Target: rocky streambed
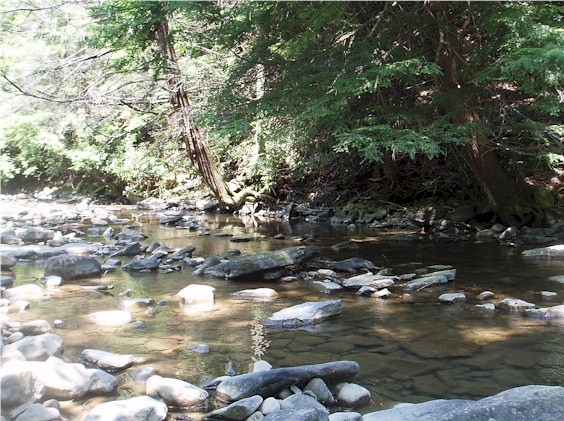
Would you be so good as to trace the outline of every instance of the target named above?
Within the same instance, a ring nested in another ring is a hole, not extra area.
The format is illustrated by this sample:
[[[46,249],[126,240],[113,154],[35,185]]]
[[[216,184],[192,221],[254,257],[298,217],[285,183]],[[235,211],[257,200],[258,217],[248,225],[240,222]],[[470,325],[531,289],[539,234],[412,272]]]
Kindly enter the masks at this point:
[[[438,234],[432,239],[415,224],[399,227],[411,218],[399,218],[397,226],[382,227],[393,218],[388,213],[369,228],[366,216],[339,220],[320,209],[311,222],[289,221],[267,222],[254,206],[243,219],[223,217],[184,205],[158,211],[92,206],[85,202],[65,206],[59,203],[27,202],[4,198],[2,223],[2,414],[8,419],[263,419],[472,419],[478,415],[514,419],[561,419],[564,377],[561,284],[563,248],[557,224],[547,229],[531,243],[531,233],[502,226],[474,228],[468,223],[436,221]],[[428,402],[388,409],[399,402]],[[291,217],[291,212],[280,212],[279,218]],[[520,267],[503,267],[508,261]],[[530,282],[513,281],[530,276]]]

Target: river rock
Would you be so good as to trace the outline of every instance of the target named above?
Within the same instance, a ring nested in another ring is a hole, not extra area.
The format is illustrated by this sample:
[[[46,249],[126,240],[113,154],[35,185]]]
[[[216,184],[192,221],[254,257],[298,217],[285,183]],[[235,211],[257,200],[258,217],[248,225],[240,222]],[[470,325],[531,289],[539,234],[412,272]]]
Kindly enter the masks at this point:
[[[14,277],[9,275],[0,275],[0,288],[4,287],[7,288],[12,286],[14,281]]]
[[[493,292],[489,291],[483,291],[476,297],[481,300],[486,300],[495,298],[495,294]]]
[[[204,261],[193,273],[194,276],[199,276],[203,275],[205,271],[209,268],[213,267],[220,264],[221,260],[216,256],[207,257]]]
[[[315,378],[310,380],[304,388],[304,392],[309,391],[313,393],[318,401],[323,404],[328,406],[333,405],[335,401],[334,397],[326,384],[321,378]]]
[[[63,351],[63,340],[59,335],[49,333],[40,335],[25,337],[15,343],[7,345],[3,348],[2,353],[7,352],[13,349],[21,352],[27,361],[44,361],[51,356],[59,356]]]
[[[279,400],[273,397],[269,397],[265,399],[264,400],[259,409],[262,414],[267,415],[278,411],[281,409]]]
[[[523,312],[528,309],[536,308],[535,304],[527,302],[523,300],[514,298],[507,298],[500,301],[497,305],[498,308],[509,312]]]
[[[11,288],[10,288],[2,292],[3,297],[8,299],[12,301],[17,300],[39,300],[43,298],[43,289],[37,285],[33,284],[26,284]]]
[[[0,253],[0,268],[3,270],[9,269],[14,266],[17,262],[17,258],[14,256],[10,254]]]
[[[51,332],[51,326],[49,322],[45,320],[33,320],[31,321],[22,322],[18,327],[19,331],[25,335],[29,336],[45,334]]]
[[[110,257],[112,258],[120,256],[134,256],[139,254],[143,252],[143,249],[140,242],[139,241],[135,241],[128,244],[127,244],[116,252],[112,253]]]
[[[328,301],[308,302],[290,307],[276,312],[264,321],[264,326],[274,328],[296,328],[301,326],[319,323],[329,318],[339,315],[342,310],[342,304],[341,300],[326,300]]]
[[[449,268],[447,269],[443,269],[434,271],[426,274],[427,277],[438,276],[445,276],[448,281],[452,281],[455,279],[457,271],[453,268]]]
[[[232,279],[247,275],[258,273],[287,266],[301,263],[314,257],[320,252],[316,247],[299,246],[265,253],[243,256],[238,257],[232,260],[220,263],[217,265],[207,268],[204,273],[207,275],[220,278]]]
[[[32,403],[34,404],[25,405],[22,412],[19,413],[15,419],[15,421],[53,421],[61,419],[61,414],[58,408],[49,407],[42,405],[38,403]]]
[[[44,362],[28,362],[26,369],[32,371],[43,383],[45,387],[45,397],[62,400],[80,399],[89,391],[90,385],[90,376],[82,364],[71,363],[67,363],[55,357],[50,357]]]
[[[230,377],[222,381],[217,388],[217,397],[224,401],[231,402],[258,394],[265,398],[270,396],[274,396],[282,390],[294,384],[305,384],[314,378],[319,378],[328,383],[333,383],[339,381],[346,381],[352,379],[357,373],[359,369],[359,365],[353,361],[340,361],[327,363],[275,369]]]
[[[521,255],[525,258],[555,258],[560,259],[564,258],[564,244],[560,244],[541,248],[537,248],[523,251]]]
[[[332,270],[343,272],[354,272],[359,269],[364,268],[369,269],[373,269],[377,267],[369,260],[363,258],[355,257],[343,260],[334,263],[330,266]]]
[[[328,421],[329,417],[328,413],[315,408],[301,408],[299,409],[288,409],[279,411],[271,414],[262,419],[265,421],[286,421],[290,420],[295,421]]]
[[[274,290],[270,288],[258,288],[254,289],[249,289],[238,291],[231,295],[241,298],[245,298],[265,300],[271,300],[277,297],[278,293]]]
[[[337,397],[337,401],[338,405],[343,407],[350,408],[355,408],[367,405],[370,401],[371,395],[369,391],[365,388],[359,385],[352,383],[345,383],[337,385],[337,389],[339,390]]]
[[[465,301],[466,297],[464,293],[447,293],[440,295],[438,298],[439,301],[443,303],[452,304],[456,302]]]
[[[180,299],[183,304],[200,303],[213,303],[215,299],[215,288],[208,285],[191,284],[184,288],[175,295],[180,298]]]
[[[120,243],[122,241],[133,242],[140,242],[147,238],[145,235],[140,232],[139,231],[128,228],[127,228],[121,232],[117,235],[117,239]]]
[[[118,354],[100,350],[90,349],[84,349],[81,355],[81,359],[86,363],[97,367],[105,371],[111,372],[115,372],[123,370],[133,365],[135,361],[133,355]]]
[[[118,379],[114,376],[101,369],[87,369],[86,371],[89,377],[90,381],[90,386],[88,390],[88,394],[97,395],[109,395],[113,393],[117,390],[118,384]]]
[[[420,278],[415,279],[406,283],[404,286],[404,291],[416,291],[427,287],[433,285],[440,285],[448,283],[448,279],[443,275],[436,276],[428,276]]]
[[[365,286],[371,287],[377,289],[381,289],[389,287],[394,285],[394,279],[390,277],[368,273],[352,277],[347,279],[343,283],[344,288],[354,289],[359,288]]]
[[[182,380],[171,378],[166,378],[156,375],[149,378],[146,383],[146,393],[148,396],[163,400],[167,405],[180,408],[207,408],[208,392],[196,386]]]
[[[492,396],[475,401],[467,400],[435,400],[419,404],[404,404],[395,408],[364,415],[363,421],[401,421],[408,420],[429,421],[466,421],[475,420],[550,421],[564,419],[564,387],[558,386],[543,386],[531,385],[510,389]]]
[[[18,406],[27,402],[32,402],[37,401],[43,398],[45,392],[43,382],[31,371],[26,369],[28,362],[15,361],[3,362],[0,371],[0,390],[1,388],[0,400],[2,408],[9,408]]]
[[[205,419],[216,419],[239,420],[245,420],[257,410],[263,402],[263,398],[259,395],[255,395],[235,402],[227,406],[216,410],[206,415]]]
[[[28,243],[33,242],[35,243],[40,242],[44,242],[53,239],[55,233],[53,230],[47,229],[40,227],[29,227],[23,231],[18,234],[23,241]]]
[[[330,294],[334,292],[340,291],[344,288],[341,285],[335,282],[329,280],[325,280],[323,281],[316,281],[312,282],[312,286],[318,291],[325,294]]]
[[[160,401],[147,396],[139,396],[128,399],[106,402],[98,405],[88,412],[83,421],[164,421],[168,412],[168,408],[166,404]]]
[[[131,322],[132,318],[131,314],[127,311],[123,310],[111,310],[107,311],[103,311],[92,313],[86,316],[91,322],[101,325],[106,326],[119,326],[127,324]]]
[[[147,258],[138,257],[132,260],[127,264],[123,266],[123,270],[130,271],[152,270],[156,269],[159,265],[160,261],[158,257],[154,255]]]
[[[58,256],[50,257],[45,263],[45,275],[56,275],[61,277],[65,280],[69,280],[90,277],[97,277],[103,272],[100,264],[94,257],[75,255],[60,255]]]
[[[289,410],[314,409],[320,413],[325,413],[329,416],[329,411],[320,403],[314,398],[306,394],[301,393],[292,395],[286,398],[281,401],[281,410]]]
[[[337,412],[329,415],[329,421],[361,421],[362,419],[362,415],[356,412]]]

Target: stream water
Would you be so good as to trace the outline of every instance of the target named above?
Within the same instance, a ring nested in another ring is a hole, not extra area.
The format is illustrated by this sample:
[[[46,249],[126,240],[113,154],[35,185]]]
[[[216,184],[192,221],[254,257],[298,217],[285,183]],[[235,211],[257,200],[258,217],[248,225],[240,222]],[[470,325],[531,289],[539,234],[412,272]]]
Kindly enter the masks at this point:
[[[241,219],[232,216],[202,215],[201,225],[209,229],[208,234],[161,226],[154,217],[140,216],[140,229],[151,240],[172,247],[196,245],[195,256],[221,255],[236,247],[244,254],[262,252],[296,245],[293,236],[310,237],[313,244],[322,248],[322,257],[337,260],[357,256],[372,260],[377,266],[390,268],[397,273],[409,272],[428,265],[445,264],[457,269],[457,279],[445,286],[430,288],[414,293],[415,301],[405,302],[401,286],[392,287],[392,296],[387,299],[360,297],[350,290],[327,296],[301,281],[289,283],[244,280],[231,281],[192,276],[192,269],[184,267],[181,271],[167,274],[118,271],[103,275],[101,279],[76,281],[51,290],[49,298],[32,304],[29,310],[13,317],[21,320],[44,319],[50,322],[60,318],[66,322],[64,329],[56,330],[65,340],[65,360],[78,361],[83,348],[93,348],[142,357],[164,377],[175,377],[199,385],[204,378],[223,375],[227,362],[233,362],[240,372],[245,372],[255,356],[261,356],[275,367],[291,366],[341,360],[356,360],[362,369],[354,381],[372,392],[372,403],[358,412],[364,413],[392,406],[395,402],[418,402],[439,398],[482,398],[516,386],[531,384],[564,385],[564,326],[517,315],[479,309],[475,297],[485,289],[495,292],[494,303],[506,297],[520,298],[543,307],[562,303],[541,301],[540,290],[549,290],[564,295],[564,284],[547,280],[549,276],[564,274],[564,262],[551,260],[525,261],[521,256],[521,249],[502,246],[495,242],[440,242],[429,240],[410,242],[383,241],[381,233],[367,228],[351,231],[343,227],[304,223],[261,222],[245,225]],[[340,316],[305,330],[288,331],[262,328],[261,321],[276,311],[306,301],[316,301],[334,298],[343,299],[343,311]],[[84,317],[91,312],[116,309],[120,292],[132,289],[132,297],[167,301],[166,305],[156,307],[155,317],[148,317],[142,309],[133,312],[134,319],[147,322],[144,329],[99,327]],[[214,307],[196,311],[183,310],[173,295],[189,284],[206,284],[217,288]],[[269,287],[280,293],[274,301],[264,302],[235,298],[231,294],[239,289]],[[17,285],[38,280],[44,273],[40,262],[20,263],[14,267]],[[450,305],[438,305],[437,297],[444,292],[465,292],[467,302]],[[253,241],[235,244],[212,235],[219,232],[251,235]],[[346,239],[358,240],[359,250],[336,253],[329,246]],[[121,395],[144,393],[142,389],[122,373]],[[115,285],[114,289],[104,293],[85,290],[80,286],[94,283]],[[188,346],[201,343],[210,345],[210,354],[198,354],[189,350]],[[271,239],[276,233],[284,233],[286,240]]]

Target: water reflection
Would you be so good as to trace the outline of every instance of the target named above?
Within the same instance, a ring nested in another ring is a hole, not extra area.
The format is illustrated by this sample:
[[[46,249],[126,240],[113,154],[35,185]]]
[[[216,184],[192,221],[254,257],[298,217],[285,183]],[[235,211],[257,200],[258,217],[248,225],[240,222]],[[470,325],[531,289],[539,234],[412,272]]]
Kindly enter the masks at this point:
[[[343,227],[282,222],[242,221],[232,216],[200,215],[196,217],[206,231],[182,230],[159,225],[155,217],[147,213],[134,217],[149,240],[171,247],[196,246],[195,258],[226,254],[230,249],[237,248],[243,253],[258,253],[295,245],[292,237],[308,238],[312,244],[322,247],[322,258],[339,260],[357,256],[372,260],[377,266],[391,268],[396,273],[409,273],[421,267],[436,264],[451,265],[457,269],[457,280],[444,286],[430,287],[413,294],[413,301],[403,300],[401,287],[391,287],[393,295],[387,299],[360,297],[348,291],[330,295],[343,300],[343,312],[339,317],[309,328],[292,331],[265,329],[260,322],[274,312],[295,304],[328,298],[305,282],[256,282],[246,279],[234,281],[192,276],[192,268],[168,274],[126,272],[119,269],[100,278],[71,283],[51,291],[45,300],[32,303],[30,310],[16,316],[23,319],[65,320],[66,328],[58,332],[66,341],[66,358],[77,361],[85,347],[140,356],[161,375],[180,378],[198,385],[206,377],[223,375],[228,361],[244,372],[253,360],[263,358],[276,367],[310,364],[339,360],[356,360],[362,367],[357,382],[370,389],[373,395],[372,404],[361,412],[387,407],[396,402],[418,402],[436,398],[479,398],[512,387],[528,384],[564,384],[564,329],[560,326],[516,315],[478,309],[473,305],[483,303],[476,298],[481,291],[492,290],[496,296],[494,302],[507,297],[515,297],[544,306],[539,294],[542,289],[564,294],[564,285],[548,281],[548,276],[564,274],[564,262],[553,261],[523,262],[519,250],[494,244],[419,242],[402,243],[380,242],[376,233],[365,228],[352,232]],[[131,289],[132,298],[147,298],[162,302],[151,315],[140,309],[132,310],[133,320],[146,322],[146,328],[135,331],[126,326],[102,327],[88,321],[84,316],[89,313],[118,310],[119,293]],[[215,287],[215,302],[182,304],[175,294],[193,283]],[[279,295],[272,302],[234,298],[233,292],[260,287],[274,288]],[[38,280],[43,275],[41,265],[30,263],[15,266],[17,284]],[[439,305],[436,298],[444,292],[465,292],[468,301],[451,305]],[[359,250],[336,253],[329,246],[344,240],[368,238],[372,241],[358,241]],[[250,236],[254,241],[232,244],[227,237],[213,237],[218,232]],[[113,291],[85,291],[79,284],[115,284]],[[197,354],[188,348],[201,342],[210,346],[210,354]],[[132,393],[138,389],[127,382],[123,388]],[[285,239],[271,240],[276,233],[284,233]]]

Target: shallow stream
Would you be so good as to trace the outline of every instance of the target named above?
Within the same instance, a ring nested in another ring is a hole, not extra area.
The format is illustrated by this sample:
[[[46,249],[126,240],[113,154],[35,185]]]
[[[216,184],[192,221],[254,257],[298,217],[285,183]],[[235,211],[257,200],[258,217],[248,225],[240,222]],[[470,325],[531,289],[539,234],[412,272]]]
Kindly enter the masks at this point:
[[[311,244],[322,248],[321,258],[339,260],[355,256],[371,259],[377,266],[404,273],[435,264],[451,265],[457,269],[456,280],[444,286],[427,288],[414,294],[414,302],[402,301],[403,289],[399,286],[390,288],[393,294],[387,299],[360,297],[350,290],[327,296],[304,282],[283,283],[279,281],[225,280],[192,276],[192,269],[184,265],[181,271],[168,274],[127,272],[120,269],[101,278],[70,282],[50,292],[50,298],[40,302],[33,302],[29,310],[13,317],[21,320],[44,319],[50,322],[61,318],[67,325],[55,331],[65,339],[65,359],[78,362],[83,348],[93,348],[142,357],[164,377],[175,377],[199,385],[204,378],[223,375],[228,362],[233,362],[240,372],[245,372],[255,356],[261,356],[275,367],[291,366],[341,360],[356,360],[362,369],[354,381],[372,392],[372,403],[358,412],[364,413],[392,406],[395,402],[419,402],[437,398],[482,398],[516,386],[531,384],[564,385],[564,326],[517,315],[479,309],[474,305],[483,303],[474,298],[483,290],[495,292],[494,304],[506,297],[520,298],[544,307],[562,303],[562,299],[544,303],[539,295],[542,290],[553,291],[564,297],[564,284],[547,280],[549,276],[564,274],[564,261],[539,260],[527,261],[521,257],[522,249],[502,246],[495,242],[439,242],[429,239],[413,242],[382,241],[382,233],[366,228],[351,231],[343,227],[307,223],[257,222],[245,225],[238,217],[219,215],[204,215],[200,222],[209,234],[161,226],[154,216],[135,211],[141,224],[139,230],[148,236],[145,245],[154,240],[170,247],[196,245],[194,256],[225,255],[229,249],[238,248],[243,254],[263,252],[297,245],[293,237],[311,237]],[[307,330],[284,331],[262,328],[260,322],[277,310],[307,301],[316,301],[335,298],[343,299],[343,311],[340,316]],[[132,289],[132,298],[150,298],[155,301],[166,300],[153,317],[145,316],[145,308],[133,312],[134,319],[147,322],[143,329],[101,327],[88,321],[86,315],[95,311],[114,310],[122,298],[118,293]],[[194,283],[216,287],[216,300],[213,307],[196,311],[182,309],[174,295],[184,287]],[[262,302],[235,298],[231,294],[240,289],[271,287],[280,293],[274,301]],[[37,280],[44,274],[41,262],[20,263],[14,267],[17,285]],[[450,305],[438,304],[437,297],[444,292],[465,292],[467,302]],[[331,245],[350,238],[358,242],[358,250],[337,253],[331,250]],[[249,235],[254,239],[246,243],[235,243],[212,235],[220,232]],[[144,392],[129,379],[119,388],[122,396]],[[113,284],[116,288],[104,293],[85,290],[80,285]],[[210,354],[196,354],[188,346],[203,343],[211,347]],[[286,240],[271,239],[276,233],[284,233]],[[121,217],[132,217],[127,210]]]

